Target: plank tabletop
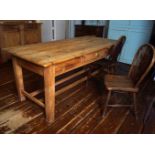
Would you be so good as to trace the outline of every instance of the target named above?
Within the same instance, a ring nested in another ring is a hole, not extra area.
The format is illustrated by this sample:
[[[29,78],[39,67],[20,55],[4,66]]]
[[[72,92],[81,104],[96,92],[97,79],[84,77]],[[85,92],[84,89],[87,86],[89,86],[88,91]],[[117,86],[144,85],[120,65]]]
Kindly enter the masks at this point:
[[[91,36],[86,36],[84,37],[79,37],[72,39],[61,40],[57,41],[53,41],[44,43],[40,43],[28,45],[21,46],[9,48],[5,48],[4,50],[12,54],[12,55],[25,60],[43,67],[47,67],[50,65],[58,63],[87,54],[93,52],[107,48],[111,46],[116,42],[113,40]]]

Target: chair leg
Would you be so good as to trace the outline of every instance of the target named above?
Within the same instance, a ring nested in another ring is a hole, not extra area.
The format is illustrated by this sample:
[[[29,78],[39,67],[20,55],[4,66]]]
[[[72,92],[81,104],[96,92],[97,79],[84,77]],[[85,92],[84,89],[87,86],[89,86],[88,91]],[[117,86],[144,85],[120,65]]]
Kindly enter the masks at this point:
[[[137,120],[138,120],[137,109],[137,94],[135,93],[133,93],[133,100],[134,112],[136,119]]]
[[[110,74],[111,74],[111,68],[109,64],[107,66],[107,73]]]
[[[86,79],[86,84],[85,85],[87,89],[88,86],[88,81],[90,77],[91,73],[90,71],[90,67],[84,67],[84,69],[86,73],[87,81]]]
[[[108,74],[112,74],[113,73],[113,69],[111,65],[109,63],[108,66]]]
[[[102,116],[104,117],[106,114],[107,109],[109,101],[110,101],[111,94],[111,90],[110,92],[109,90],[108,95],[105,105]]]
[[[116,63],[112,63],[109,68],[110,72],[108,73],[115,74],[116,74]]]

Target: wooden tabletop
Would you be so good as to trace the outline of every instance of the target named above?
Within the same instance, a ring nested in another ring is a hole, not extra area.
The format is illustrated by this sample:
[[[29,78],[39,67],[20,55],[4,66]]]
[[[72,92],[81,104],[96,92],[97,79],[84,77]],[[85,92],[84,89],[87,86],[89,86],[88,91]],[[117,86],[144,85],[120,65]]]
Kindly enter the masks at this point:
[[[53,41],[51,42],[34,44],[21,46],[9,48],[5,48],[4,50],[10,53],[15,56],[25,60],[43,67],[46,67],[52,64],[60,63],[61,62],[77,57],[93,52],[104,49],[104,48],[109,47],[114,44],[114,42],[116,41],[107,39],[90,36],[87,36],[83,37],[79,37],[72,39],[63,40],[57,41]]]

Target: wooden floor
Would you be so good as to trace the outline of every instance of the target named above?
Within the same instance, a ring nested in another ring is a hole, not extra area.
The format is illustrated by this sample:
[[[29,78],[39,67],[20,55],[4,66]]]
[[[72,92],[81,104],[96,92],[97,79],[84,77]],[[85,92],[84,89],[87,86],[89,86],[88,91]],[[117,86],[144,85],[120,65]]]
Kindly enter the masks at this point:
[[[112,133],[155,133],[155,108],[151,109],[149,117],[144,127],[143,124],[143,118],[148,108],[155,96],[155,83],[150,81],[144,83],[145,87],[143,87],[138,97],[138,113],[139,119],[137,122],[131,110],[127,108],[109,108],[107,114],[103,119],[101,116],[101,109],[105,102],[106,96],[106,90],[103,90],[104,86],[98,75],[96,75],[97,79],[91,79],[87,82],[85,82],[86,78],[86,73],[82,72],[76,76],[71,76],[74,74],[82,70],[81,68],[77,70],[66,74],[57,78],[57,81],[64,81],[61,79],[67,79],[67,81],[63,83],[59,82],[56,87],[56,121],[52,124],[47,124],[45,120],[45,115],[42,109],[31,101],[27,100],[23,102],[18,102],[18,100],[11,63],[8,63],[0,66],[0,133],[68,133]],[[42,87],[43,80],[42,78],[27,71],[24,71],[24,78],[26,82],[25,86],[28,91],[32,91],[38,88]],[[130,102],[130,96],[129,98],[124,94],[113,94],[111,102],[115,103],[118,102],[126,104],[126,103]],[[118,70],[122,75],[128,71],[128,66],[121,64],[118,66]],[[43,98],[43,95],[37,97]]]

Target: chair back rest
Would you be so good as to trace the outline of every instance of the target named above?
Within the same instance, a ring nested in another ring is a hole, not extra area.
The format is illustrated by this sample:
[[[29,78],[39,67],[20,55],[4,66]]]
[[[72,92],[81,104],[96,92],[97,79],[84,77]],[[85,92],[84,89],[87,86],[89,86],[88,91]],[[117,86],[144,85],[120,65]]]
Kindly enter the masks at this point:
[[[116,62],[118,57],[122,50],[124,44],[126,40],[126,36],[121,36],[116,43],[112,48],[109,53],[109,60]]]
[[[130,69],[128,76],[130,77],[135,85],[135,87],[138,87],[139,85],[144,79],[153,66],[155,62],[155,49],[152,45],[148,44],[145,44],[140,47],[135,55],[131,66]]]

